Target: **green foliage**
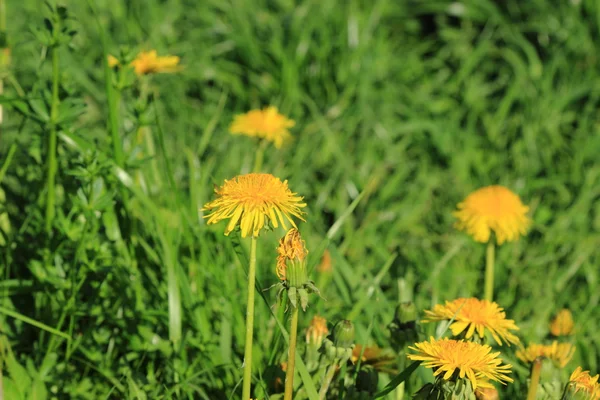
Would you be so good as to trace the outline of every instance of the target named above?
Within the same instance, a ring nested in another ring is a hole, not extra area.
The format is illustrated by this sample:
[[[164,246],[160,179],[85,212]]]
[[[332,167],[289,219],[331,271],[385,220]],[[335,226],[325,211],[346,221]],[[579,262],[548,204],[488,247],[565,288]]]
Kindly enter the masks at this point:
[[[472,189],[501,183],[518,193],[531,210],[534,226],[525,238],[497,249],[496,300],[518,324],[524,341],[542,341],[550,316],[563,306],[574,310],[577,352],[567,369],[580,365],[594,372],[599,370],[599,316],[600,167],[597,154],[600,147],[599,82],[600,7],[596,1],[427,1],[245,1],[137,0],[67,1],[42,7],[38,0],[6,0],[6,41],[10,46],[10,64],[1,65],[3,118],[0,127],[0,349],[5,399],[227,399],[239,396],[243,347],[248,242],[237,237],[223,237],[223,223],[208,227],[203,219],[202,205],[213,198],[213,185],[252,169],[257,144],[247,138],[228,134],[227,128],[235,114],[272,104],[296,122],[293,142],[282,149],[266,148],[263,170],[288,181],[308,204],[307,222],[298,225],[309,249],[308,268],[324,299],[314,296],[300,321],[300,337],[316,312],[329,320],[352,319],[357,343],[387,347],[396,304],[412,301],[418,311],[451,298],[482,295],[484,248],[453,228],[452,210]],[[274,381],[286,356],[286,318],[283,307],[272,310],[277,293],[263,290],[275,283],[275,248],[283,229],[263,234],[259,240],[253,369],[255,397],[281,392]],[[378,374],[379,398],[393,398],[397,385],[406,384],[406,398],[432,379],[428,371],[399,357],[399,375]],[[137,77],[125,66],[142,49],[181,56],[183,68],[179,73]],[[362,398],[373,392],[371,369],[335,376],[335,393]],[[502,348],[504,358],[513,365],[514,383],[500,389],[502,398],[523,398],[528,374],[509,348]],[[50,132],[56,132],[56,168],[52,196],[52,218],[47,218]],[[314,397],[321,381],[306,386],[311,374],[298,357],[297,398]],[[316,268],[325,249],[330,250],[333,275],[327,276]],[[421,330],[435,336],[434,326],[411,327],[401,344]],[[108,54],[116,55],[123,67],[112,70],[104,65]],[[562,384],[571,371],[562,370]]]

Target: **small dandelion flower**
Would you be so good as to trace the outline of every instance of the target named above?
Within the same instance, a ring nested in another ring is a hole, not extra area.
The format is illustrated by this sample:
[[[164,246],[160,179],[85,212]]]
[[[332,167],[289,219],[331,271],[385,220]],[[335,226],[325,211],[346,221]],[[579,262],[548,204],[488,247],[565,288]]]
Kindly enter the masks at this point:
[[[455,319],[450,326],[453,335],[457,336],[464,332],[465,338],[470,339],[475,333],[483,340],[486,330],[500,346],[504,341],[507,345],[519,343],[519,339],[509,331],[519,329],[513,320],[507,319],[503,308],[499,307],[497,303],[475,298],[459,298],[452,301],[448,301],[443,305],[437,305],[430,311],[426,309],[423,322],[432,322]]]
[[[462,340],[459,341],[445,338],[437,340],[431,337],[429,341],[420,342],[408,348],[418,353],[408,355],[409,359],[423,362],[423,366],[434,369],[434,376],[439,376],[446,381],[457,377],[462,379],[467,378],[471,383],[474,390],[480,387],[491,387],[490,381],[496,381],[503,384],[514,381],[508,375],[512,366],[508,364],[503,365],[498,352],[493,353],[490,346]]]
[[[284,142],[290,139],[291,135],[288,129],[294,126],[295,122],[278,113],[277,107],[271,106],[261,110],[253,110],[245,114],[237,115],[229,128],[231,134],[241,134],[252,137],[257,137],[272,142],[276,148],[281,148]]]
[[[394,365],[396,362],[396,355],[389,350],[383,349],[377,346],[364,346],[357,344],[352,351],[351,361],[355,364],[357,363],[360,356],[361,365],[368,365],[373,367],[377,371],[388,373],[395,373]]]
[[[559,312],[551,322],[550,325],[550,331],[553,336],[568,336],[574,334],[574,323],[573,318],[571,312],[567,309],[563,309],[559,311]]]
[[[502,186],[495,185],[482,188],[472,193],[462,202],[457,205],[458,210],[453,213],[458,220],[456,224],[457,229],[465,231],[473,237],[477,242],[488,242],[492,231],[495,233],[497,243],[501,244],[507,241],[514,241],[525,234],[531,222],[527,215],[529,207],[523,205],[519,197],[508,189]]]
[[[327,336],[329,332],[326,319],[317,315],[315,315],[311,321],[309,326],[306,332],[306,344],[314,346],[318,348],[322,343]]]
[[[574,393],[581,392],[586,394],[590,396],[589,399],[592,400],[600,399],[600,384],[598,383],[599,375],[591,376],[590,375],[589,371],[583,371],[581,367],[577,367],[575,371],[570,376],[569,382],[574,388]]]
[[[119,61],[116,57],[112,55],[108,55],[107,58],[108,64],[110,68],[113,68],[119,65]]]
[[[560,343],[554,340],[550,345],[536,344],[531,344],[526,348],[522,348],[516,352],[516,356],[525,363],[531,363],[539,358],[550,359],[556,366],[563,368],[570,361],[574,354],[576,347],[569,343]]]
[[[305,243],[297,229],[291,228],[287,233],[280,241],[277,251],[278,252],[276,272],[277,275],[280,280],[285,281],[287,277],[287,261],[302,261],[305,259],[308,252],[305,247]]]
[[[239,224],[242,238],[250,235],[257,237],[268,221],[276,228],[280,224],[286,229],[286,220],[290,222],[292,226],[297,227],[292,217],[303,220],[301,208],[307,205],[302,202],[303,198],[290,191],[287,182],[268,174],[253,173],[238,176],[230,180],[226,180],[222,186],[215,189],[216,199],[206,204],[202,210],[212,212],[205,216],[208,224],[213,224],[226,219],[230,219],[225,231],[226,236]]]
[[[140,76],[152,73],[170,73],[178,71],[179,67],[180,58],[176,56],[158,56],[156,50],[152,50],[147,52],[142,51],[137,56],[130,64],[134,69],[135,73]]]

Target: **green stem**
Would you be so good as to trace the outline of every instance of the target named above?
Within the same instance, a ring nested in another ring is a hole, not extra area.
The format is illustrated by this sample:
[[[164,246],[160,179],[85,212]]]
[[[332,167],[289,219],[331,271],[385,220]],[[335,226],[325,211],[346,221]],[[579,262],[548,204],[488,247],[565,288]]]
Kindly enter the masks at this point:
[[[261,140],[259,145],[256,151],[253,172],[257,173],[261,173],[260,172],[262,168],[264,157],[264,152],[267,144],[266,140]]]
[[[253,336],[254,314],[254,300],[255,286],[256,264],[256,251],[257,241],[256,237],[252,236],[251,243],[250,262],[248,276],[248,292],[246,318],[246,335],[245,342],[244,363],[243,386],[242,400],[250,400],[252,367],[252,352]]]
[[[293,396],[293,382],[295,366],[296,343],[297,341],[297,331],[299,315],[299,308],[292,305],[292,316],[290,328],[290,335],[288,356],[288,360],[286,372],[285,389],[284,396],[284,400],[292,400]]]
[[[528,389],[527,400],[536,400],[537,388],[538,388],[541,369],[542,364],[542,360],[538,358],[533,362],[530,378],[529,388]]]
[[[485,286],[484,299],[489,301],[493,301],[494,279],[494,266],[495,248],[494,243],[492,239],[490,239],[487,245],[486,254]]]
[[[319,392],[319,396],[320,400],[324,400],[326,396],[327,392],[332,381],[337,367],[337,359],[329,368],[324,379],[323,383]]]
[[[58,45],[54,45],[52,48],[52,97],[50,119],[50,127],[48,147],[47,176],[47,195],[45,221],[46,232],[50,233],[52,227],[52,223],[55,215],[55,180],[57,169],[57,126],[59,103],[59,64]]]

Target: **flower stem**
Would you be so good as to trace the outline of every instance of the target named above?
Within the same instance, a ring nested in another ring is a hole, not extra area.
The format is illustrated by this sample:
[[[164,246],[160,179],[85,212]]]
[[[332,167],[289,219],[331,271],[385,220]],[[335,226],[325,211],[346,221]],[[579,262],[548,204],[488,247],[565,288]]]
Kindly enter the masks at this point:
[[[493,240],[490,239],[487,245],[486,254],[485,286],[484,299],[489,301],[493,301],[494,279],[494,266],[495,248]]]
[[[252,367],[252,352],[253,336],[254,314],[254,296],[255,286],[256,264],[256,245],[257,241],[256,237],[252,236],[251,243],[250,262],[248,276],[248,292],[246,318],[246,335],[245,342],[244,363],[243,386],[242,400],[250,400]]]
[[[261,140],[259,145],[256,151],[254,164],[253,171],[253,172],[258,173],[259,173],[262,168],[264,156],[264,152],[267,144],[266,140]]]
[[[535,400],[540,376],[541,368],[542,364],[542,360],[538,358],[534,361],[531,372],[529,388],[528,389],[527,400]]]
[[[47,175],[47,195],[45,219],[45,227],[47,232],[50,233],[52,227],[52,223],[55,215],[55,180],[57,169],[57,126],[59,103],[59,57],[58,52],[59,48],[56,43],[52,48],[52,94],[50,118],[50,128],[48,146]]]
[[[337,359],[329,368],[324,379],[323,383],[319,392],[319,396],[320,400],[324,400],[326,396],[327,392],[332,381],[337,367]]]
[[[299,315],[299,311],[298,307],[292,306],[292,316],[290,328],[290,336],[288,356],[288,360],[286,374],[284,400],[292,400],[293,392],[293,383],[295,364],[295,359],[297,336],[297,331]]]

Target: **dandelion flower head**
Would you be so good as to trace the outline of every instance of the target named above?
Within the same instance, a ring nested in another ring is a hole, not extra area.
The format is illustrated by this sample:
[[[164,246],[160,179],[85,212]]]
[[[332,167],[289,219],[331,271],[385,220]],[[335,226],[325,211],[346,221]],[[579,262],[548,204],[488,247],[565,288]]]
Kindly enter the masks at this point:
[[[252,110],[245,114],[237,115],[231,125],[229,129],[232,134],[241,134],[252,137],[257,137],[272,142],[276,148],[281,148],[284,142],[292,137],[288,129],[295,125],[294,121],[286,118],[285,116],[279,113],[277,107],[271,106],[261,110]]]
[[[452,301],[448,301],[443,305],[437,305],[431,310],[426,310],[423,322],[432,322],[455,319],[450,326],[453,335],[457,336],[464,332],[464,338],[469,339],[476,333],[480,338],[484,338],[485,332],[489,332],[495,341],[501,346],[504,341],[507,345],[520,343],[518,337],[509,331],[515,331],[519,329],[513,320],[507,319],[503,308],[499,307],[497,303],[486,300],[482,300],[475,298],[459,298]]]
[[[516,356],[525,363],[531,363],[540,358],[549,359],[556,365],[562,368],[570,361],[574,354],[576,347],[569,343],[560,343],[554,340],[552,343],[547,345],[541,344],[531,344],[526,348],[522,348],[516,352]]]
[[[308,328],[306,332],[306,340],[307,344],[316,344],[320,345],[327,336],[329,332],[326,319],[317,315],[315,315],[312,319]]]
[[[287,260],[291,261],[295,260],[302,261],[305,259],[308,252],[305,246],[305,242],[301,237],[300,232],[295,228],[291,228],[280,241],[277,250],[278,253],[276,271],[277,275],[280,280],[285,281],[287,277]]]
[[[131,65],[137,75],[144,75],[152,73],[169,73],[177,71],[180,58],[176,56],[158,56],[156,50],[152,50],[147,52],[141,51],[131,63]]]
[[[503,364],[499,356],[500,352],[493,353],[490,346],[462,340],[459,341],[445,338],[437,340],[431,336],[429,341],[420,342],[408,348],[418,353],[408,355],[409,359],[423,362],[423,366],[434,369],[434,376],[440,376],[445,380],[450,380],[456,373],[459,378],[468,378],[474,390],[480,387],[491,387],[490,381],[496,381],[503,384],[514,381],[508,375],[512,366],[508,364]]]
[[[559,311],[559,312],[551,322],[550,325],[550,331],[553,336],[568,336],[574,334],[574,323],[573,318],[571,312],[567,309],[563,309]]]
[[[525,234],[531,222],[527,215],[529,207],[524,205],[516,194],[502,186],[495,185],[482,188],[470,194],[463,202],[459,203],[454,215],[458,220],[455,226],[460,230],[465,231],[473,237],[477,242],[489,242],[492,230],[495,234],[497,243],[501,244],[507,241],[514,241]]]
[[[574,385],[575,393],[582,392],[589,395],[589,400],[595,400],[600,399],[600,384],[598,383],[599,375],[591,376],[590,375],[589,371],[583,371],[581,367],[577,367],[575,371],[571,375],[569,380],[570,384]]]
[[[207,224],[213,224],[226,219],[230,219],[225,231],[226,236],[240,224],[242,238],[251,235],[256,237],[269,221],[276,229],[280,224],[287,229],[286,221],[296,228],[296,226],[292,216],[304,221],[302,209],[306,204],[302,202],[303,198],[292,192],[288,187],[287,181],[282,181],[270,174],[250,173],[252,174],[241,175],[225,181],[221,187],[215,189],[216,199],[204,205],[202,210],[211,212],[203,217],[208,219]]]

